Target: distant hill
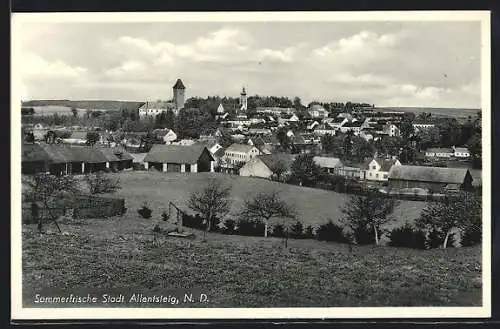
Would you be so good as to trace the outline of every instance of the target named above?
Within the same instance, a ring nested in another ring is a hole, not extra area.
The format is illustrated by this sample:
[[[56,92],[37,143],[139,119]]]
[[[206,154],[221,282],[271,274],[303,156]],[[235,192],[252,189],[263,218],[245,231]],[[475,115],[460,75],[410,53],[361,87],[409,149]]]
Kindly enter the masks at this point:
[[[398,111],[415,113],[417,115],[423,113],[430,113],[435,116],[446,117],[462,117],[475,116],[478,111],[481,111],[481,109],[454,108],[441,108],[419,107],[375,107],[374,111]]]
[[[65,100],[32,100],[28,101],[22,102],[22,107],[47,106],[56,106],[73,107],[79,109],[89,109],[108,110],[131,109],[136,109],[146,102],[119,101],[95,100],[85,101],[81,100],[77,101]]]

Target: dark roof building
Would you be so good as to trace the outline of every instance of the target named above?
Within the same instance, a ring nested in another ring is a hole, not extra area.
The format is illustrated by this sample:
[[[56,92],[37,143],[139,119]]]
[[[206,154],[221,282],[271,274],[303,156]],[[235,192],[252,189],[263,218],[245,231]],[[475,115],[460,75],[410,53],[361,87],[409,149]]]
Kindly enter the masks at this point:
[[[424,188],[443,187],[449,184],[458,184],[463,188],[469,189],[472,185],[473,179],[468,169],[464,168],[453,168],[439,167],[419,166],[401,165],[399,166],[393,166],[389,172],[389,181],[393,187],[402,188],[408,188],[419,187]]]
[[[147,164],[147,169],[152,168],[166,172],[190,172],[213,171],[213,163],[215,160],[208,149],[203,144],[193,144],[188,146],[176,145],[165,145],[155,144],[144,159],[144,163]]]

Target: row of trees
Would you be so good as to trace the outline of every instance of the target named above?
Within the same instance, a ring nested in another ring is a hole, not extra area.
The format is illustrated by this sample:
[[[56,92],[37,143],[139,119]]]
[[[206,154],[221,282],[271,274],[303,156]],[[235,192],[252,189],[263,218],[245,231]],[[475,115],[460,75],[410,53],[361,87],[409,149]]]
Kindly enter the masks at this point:
[[[462,192],[458,195],[448,195],[437,201],[428,202],[421,215],[415,222],[415,228],[427,235],[432,234],[434,239],[440,240],[443,248],[447,247],[454,230],[481,232],[481,199],[469,192]],[[373,244],[379,245],[382,235],[386,233],[386,226],[396,218],[390,216],[399,203],[396,199],[382,195],[377,192],[372,192],[362,196],[352,196],[345,205],[342,211],[344,215],[342,222],[346,229],[342,232],[343,238],[347,243],[367,243],[366,239],[371,237]],[[269,225],[272,219],[281,219],[280,225],[286,234],[291,227],[297,223],[297,210],[281,198],[277,191],[258,193],[254,196],[244,201],[242,209],[237,215],[241,222],[263,223],[264,227],[263,236],[268,237]],[[213,179],[209,182],[207,186],[200,190],[192,193],[188,201],[188,207],[202,216],[206,231],[210,231],[214,218],[221,218],[228,214],[231,208],[231,186],[224,185],[221,181]]]

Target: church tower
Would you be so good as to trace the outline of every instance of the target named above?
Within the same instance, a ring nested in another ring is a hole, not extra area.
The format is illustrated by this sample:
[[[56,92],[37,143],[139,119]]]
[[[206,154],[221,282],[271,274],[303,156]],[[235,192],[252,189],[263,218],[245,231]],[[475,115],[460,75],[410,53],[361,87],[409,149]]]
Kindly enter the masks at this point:
[[[240,110],[242,111],[246,111],[247,109],[247,94],[245,89],[243,86],[240,96]]]
[[[181,79],[178,79],[173,87],[173,101],[177,111],[183,108],[184,108],[185,98],[185,89],[186,89]]]

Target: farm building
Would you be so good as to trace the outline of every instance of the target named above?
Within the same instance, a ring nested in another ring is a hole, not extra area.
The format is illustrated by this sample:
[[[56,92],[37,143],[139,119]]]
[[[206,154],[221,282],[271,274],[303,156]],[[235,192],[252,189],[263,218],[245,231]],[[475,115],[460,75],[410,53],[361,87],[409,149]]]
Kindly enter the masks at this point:
[[[244,164],[252,158],[260,154],[259,150],[254,146],[246,144],[240,144],[234,143],[225,150],[224,161],[229,164],[236,165]]]
[[[46,151],[38,144],[23,144],[22,149],[22,173],[26,174],[45,173],[50,171],[50,165],[49,167],[50,158]]]
[[[280,175],[287,174],[290,170],[291,165],[295,157],[286,153],[277,153],[275,154],[262,155],[254,157],[250,160],[240,169],[239,174],[241,176],[259,177],[266,178],[271,178],[278,170],[281,171]]]
[[[99,148],[100,152],[104,155],[107,160],[106,164],[106,168],[110,169],[113,171],[120,171],[126,169],[132,168],[133,164],[134,158],[131,154],[120,148]]]
[[[400,166],[401,164],[399,160],[395,159],[389,159],[373,158],[365,163],[364,171],[365,169],[364,179],[368,180],[377,181],[387,181],[389,176],[389,172],[392,166]]]
[[[440,190],[450,184],[458,184],[463,189],[470,189],[472,186],[473,178],[469,170],[465,168],[451,168],[437,167],[419,166],[402,165],[398,166],[394,166],[390,169],[388,178],[390,186],[394,188],[427,188],[435,190]]]
[[[469,152],[468,148],[462,147],[453,147],[453,156],[457,158],[463,158],[465,159],[470,157],[470,150]]]
[[[452,157],[454,153],[453,149],[449,148],[430,148],[425,151],[425,156],[429,158],[448,158]]]
[[[106,170],[112,166],[118,170],[123,170],[132,166],[132,156],[123,150],[116,148],[104,148],[50,144],[23,144],[22,172],[27,174],[42,173],[50,173],[55,175],[88,173]]]
[[[322,171],[332,174],[337,174],[343,165],[340,159],[338,158],[333,157],[315,156],[313,159],[314,163],[320,167],[321,167]]]
[[[154,168],[157,170],[165,172],[214,172],[214,159],[211,153],[204,145],[196,144],[187,146],[175,145],[165,145],[155,144],[144,159],[144,163],[147,170]]]

